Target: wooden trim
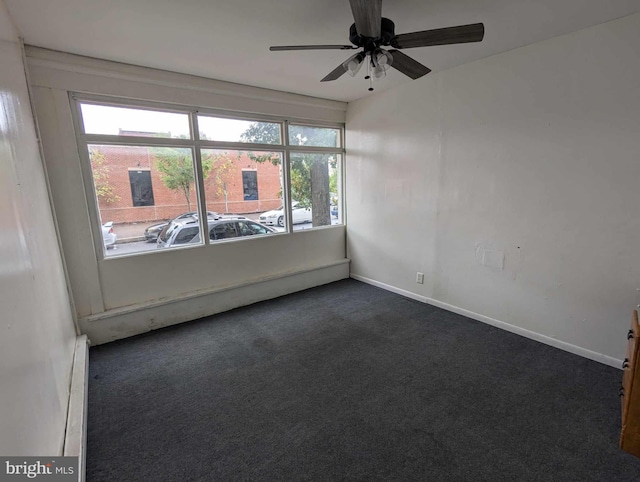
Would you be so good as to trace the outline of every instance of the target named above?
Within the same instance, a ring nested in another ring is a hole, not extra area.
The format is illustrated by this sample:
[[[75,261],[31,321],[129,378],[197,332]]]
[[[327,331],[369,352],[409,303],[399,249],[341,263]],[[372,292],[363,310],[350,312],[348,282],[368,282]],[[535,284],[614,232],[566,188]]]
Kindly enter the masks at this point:
[[[79,335],[76,340],[72,372],[67,420],[63,456],[79,456],[79,466],[78,481],[85,481],[87,429],[87,405],[88,383],[88,339],[86,335]]]

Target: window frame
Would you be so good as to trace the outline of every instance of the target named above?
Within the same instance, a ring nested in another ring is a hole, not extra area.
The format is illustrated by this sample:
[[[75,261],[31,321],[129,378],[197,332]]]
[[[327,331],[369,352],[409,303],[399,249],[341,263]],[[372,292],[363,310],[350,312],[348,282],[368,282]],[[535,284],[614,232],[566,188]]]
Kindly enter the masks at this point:
[[[344,189],[345,129],[344,124],[278,116],[248,113],[157,102],[75,92],[69,92],[72,119],[80,161],[85,193],[91,225],[96,256],[101,261],[161,253],[163,250],[152,250],[133,253],[107,255],[102,238],[100,214],[89,155],[88,145],[112,145],[179,148],[187,148],[191,150],[194,167],[194,185],[196,193],[198,212],[207,213],[204,180],[202,169],[202,149],[220,149],[246,151],[278,152],[282,160],[283,201],[285,210],[286,228],[284,232],[274,234],[285,236],[295,234],[292,221],[290,172],[290,152],[339,154],[341,158],[338,179],[340,193],[339,214],[339,224],[346,224],[344,213]],[[181,114],[187,114],[189,121],[190,137],[186,139],[130,136],[85,133],[81,108],[82,104],[100,105]],[[280,124],[281,144],[269,144],[216,141],[200,139],[198,115],[254,122],[268,122]],[[289,144],[289,124],[314,127],[339,129],[339,147],[302,146]],[[208,236],[203,236],[200,243],[193,245],[180,246],[173,249],[193,249],[219,244],[219,242],[211,242]],[[200,232],[208,232],[208,216],[199,216]],[[241,240],[244,238],[255,239],[255,236],[239,236],[231,241]],[[310,229],[325,229],[333,226],[317,226]]]

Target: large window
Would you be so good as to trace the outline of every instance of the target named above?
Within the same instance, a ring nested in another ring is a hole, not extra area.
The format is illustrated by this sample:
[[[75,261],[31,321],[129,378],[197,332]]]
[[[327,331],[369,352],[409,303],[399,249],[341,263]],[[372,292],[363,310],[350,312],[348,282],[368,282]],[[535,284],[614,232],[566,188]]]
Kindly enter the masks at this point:
[[[106,257],[205,245],[251,237],[288,233],[342,222],[342,128],[338,126],[322,126],[274,119],[238,118],[204,112],[200,109],[175,109],[155,104],[141,106],[120,104],[100,97],[78,98],[76,104],[78,139],[81,150],[85,152],[87,192],[94,193],[89,212],[101,234],[95,236]]]

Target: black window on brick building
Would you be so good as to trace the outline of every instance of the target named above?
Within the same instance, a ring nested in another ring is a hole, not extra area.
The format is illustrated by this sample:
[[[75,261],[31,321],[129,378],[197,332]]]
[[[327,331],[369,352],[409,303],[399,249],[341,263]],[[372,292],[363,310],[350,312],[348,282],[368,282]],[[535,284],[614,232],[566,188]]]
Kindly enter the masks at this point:
[[[246,201],[254,200],[258,200],[258,192],[257,175],[257,171],[243,171],[242,174],[243,183],[244,199]]]
[[[149,170],[129,170],[129,177],[131,189],[133,206],[137,207],[142,206],[154,206],[154,200],[151,175]]]

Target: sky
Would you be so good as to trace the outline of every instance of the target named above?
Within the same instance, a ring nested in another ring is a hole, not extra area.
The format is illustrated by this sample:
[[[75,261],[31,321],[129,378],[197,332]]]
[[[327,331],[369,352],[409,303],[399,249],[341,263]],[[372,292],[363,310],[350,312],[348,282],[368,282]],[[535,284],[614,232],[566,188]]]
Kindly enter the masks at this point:
[[[170,138],[189,138],[189,120],[187,114],[125,108],[82,103],[81,107],[85,130],[89,134],[119,135],[120,130],[157,133],[170,133]],[[207,139],[219,141],[238,142],[242,134],[253,122],[240,120],[200,116],[198,120],[201,135],[205,134]]]

